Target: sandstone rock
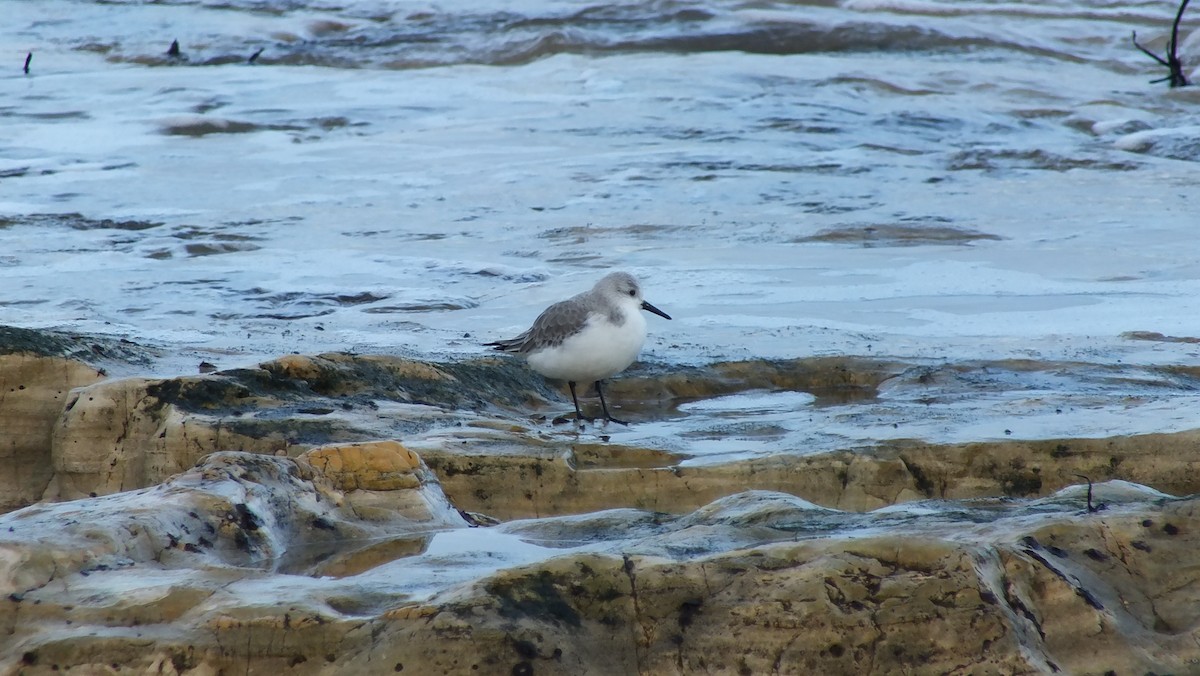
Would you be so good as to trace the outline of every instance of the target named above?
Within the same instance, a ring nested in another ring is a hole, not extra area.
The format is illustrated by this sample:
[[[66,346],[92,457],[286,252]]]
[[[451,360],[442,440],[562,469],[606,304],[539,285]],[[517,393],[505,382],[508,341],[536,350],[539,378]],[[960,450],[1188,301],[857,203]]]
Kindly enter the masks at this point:
[[[40,498],[51,477],[50,442],[52,430],[66,403],[70,389],[97,382],[105,377],[105,370],[99,364],[124,366],[131,362],[144,363],[145,355],[134,346],[111,340],[49,331],[35,331],[0,325],[0,431],[0,465],[7,469],[0,473],[0,513],[32,503]]]
[[[911,367],[903,362],[848,356],[813,357],[784,360],[750,360],[719,363],[702,367],[645,367],[612,382],[605,389],[613,393],[613,398],[641,400],[670,400],[707,398],[741,391],[761,389],[804,391],[815,394],[820,400],[845,401],[874,396],[881,384]]]
[[[397,551],[398,560],[320,577],[286,575],[276,560],[240,555],[237,532],[264,554],[288,551],[326,533],[310,524],[315,515],[338,525],[340,536],[323,541],[336,553],[357,547],[356,536],[376,527],[333,505],[337,490],[304,461],[226,453],[157,489],[28,509],[0,518],[3,551],[25,556],[1,572],[13,590],[0,612],[0,667],[35,674],[111,668],[130,673],[169,668],[178,673],[285,670],[296,674],[351,673],[864,673],[1185,673],[1200,654],[1199,566],[1187,565],[1200,533],[1196,498],[1178,499],[1124,481],[1096,485],[1092,512],[1080,486],[1037,500],[926,501],[862,513],[834,511],[779,492],[755,491],[733,495],[679,518],[632,510],[515,522],[490,529],[466,529],[442,520],[461,548]],[[201,533],[212,523],[221,542],[192,553],[163,536],[184,525]],[[528,543],[526,563],[515,566],[513,535]],[[30,568],[48,572],[49,580],[25,576]],[[35,551],[59,562],[35,564]]]
[[[256,567],[265,565],[268,571],[282,565],[294,568],[329,543],[400,533],[404,528],[461,527],[466,524],[448,504],[436,483],[428,480],[427,470],[411,485],[386,491],[404,495],[395,500],[404,507],[385,514],[379,508],[370,520],[363,519],[353,508],[354,492],[338,489],[346,474],[333,481],[303,460],[233,452],[209,454],[199,465],[155,487],[76,501],[34,505],[3,516],[4,529],[0,529],[0,594],[21,594],[83,569],[106,570],[152,562],[171,569],[215,565]]]
[[[465,446],[440,440],[412,445],[439,477],[445,491],[460,509],[481,512],[505,519],[581,513],[624,506],[680,514],[732,493],[752,489],[776,490],[796,494],[823,506],[858,512],[924,498],[1024,497],[1041,496],[1083,481],[1081,475],[1096,480],[1125,479],[1179,494],[1200,493],[1200,431],[1097,438],[938,444],[912,440],[889,441],[851,450],[814,454],[781,454],[720,463],[684,464],[686,457],[678,453],[611,443],[601,445],[564,441],[521,444],[492,432],[476,435]]]
[[[415,488],[420,482],[415,473],[421,466],[419,458],[397,441],[376,441],[316,448],[305,453],[302,457],[327,477],[341,490],[394,490],[402,488]]]
[[[64,407],[71,389],[95,382],[103,377],[96,369],[80,362],[60,357],[25,354],[0,354],[0,430],[0,465],[6,469],[0,473],[0,513],[21,507],[40,499],[53,474],[50,451],[52,430]]]
[[[1096,488],[1104,511],[1087,513],[1080,489],[1071,489],[1046,500],[937,503],[860,515],[821,511],[787,496],[764,494],[737,496],[675,523],[688,526],[681,532],[664,523],[658,533],[618,545],[613,552],[578,554],[496,574],[425,604],[441,609],[431,620],[408,621],[396,616],[381,633],[384,649],[371,650],[369,659],[464,674],[476,667],[501,673],[897,673],[1183,673],[1200,654],[1194,639],[1200,627],[1192,590],[1200,571],[1185,564],[1180,575],[1158,580],[1150,570],[1188,552],[1195,500],[1173,500],[1140,487],[1117,483]],[[757,544],[713,555],[712,534],[700,525],[722,523],[733,530],[747,519],[776,528],[775,538],[762,537]],[[366,669],[365,650],[343,664]],[[1155,616],[1159,603],[1170,622]]]
[[[438,366],[396,358],[337,355],[306,357],[293,355],[249,369],[167,379],[129,378],[107,380],[72,392],[53,432],[48,451],[53,477],[44,493],[45,500],[65,500],[151,486],[193,465],[200,457],[222,449],[295,456],[315,446],[332,442],[359,441],[427,428],[445,421],[455,406],[482,406],[481,394],[527,399],[540,390],[524,388],[525,380],[499,377],[508,366],[491,361],[477,366],[451,365]],[[379,415],[380,399],[418,405],[388,419]]]
[[[358,517],[365,520],[389,519],[400,513],[413,520],[421,520],[434,506],[428,503],[429,491],[404,490],[425,487],[436,487],[435,495],[439,504],[446,502],[436,479],[416,454],[395,441],[376,441],[318,447],[301,455],[300,460],[309,463],[339,489],[346,492],[349,505]]]
[[[112,379],[76,392],[55,428],[48,499],[68,499],[151,485],[187,468],[206,453],[224,449],[295,456],[318,445],[402,437],[425,458],[460,508],[506,519],[626,507],[681,513],[740,490],[759,488],[792,492],[826,506],[859,511],[926,497],[1038,496],[1079,481],[1079,473],[1097,480],[1128,479],[1178,494],[1200,491],[1200,433],[942,443],[912,439],[884,439],[821,451],[799,448],[770,455],[749,453],[728,462],[699,462],[679,440],[664,448],[598,441],[499,414],[488,402],[521,408],[552,395],[543,381],[505,359],[437,365],[396,358],[330,354],[316,357],[293,355],[252,368],[176,379]],[[1020,363],[917,367],[896,362],[847,358],[817,358],[809,360],[738,362],[663,372],[648,367],[612,385],[637,408],[752,388],[809,389],[830,402],[850,402],[870,412],[869,394],[884,389],[893,400],[912,390],[953,401],[995,384],[987,378],[999,370],[1038,377],[1038,364]],[[1169,369],[1168,378],[1192,378]],[[1112,379],[1111,372],[1087,377]]]
[[[205,454],[227,449],[271,454],[297,452],[284,430],[273,430],[261,435],[243,432],[238,420],[180,408],[172,402],[168,386],[180,388],[207,388],[209,396],[219,383],[205,375],[167,381],[139,378],[107,380],[72,392],[63,414],[55,426],[51,443],[53,478],[45,493],[46,500],[67,500],[92,495],[104,495],[153,485],[192,466]],[[252,406],[253,402],[243,402],[242,406]]]
[[[607,389],[643,428],[554,426],[545,421],[570,401],[514,359],[438,363],[348,354],[292,355],[251,368],[178,378],[104,377],[79,359],[98,352],[79,339],[19,333],[9,343],[35,346],[0,357],[0,422],[12,422],[25,473],[7,487],[18,505],[44,490],[46,502],[0,516],[0,673],[397,673],[1105,673],[1185,673],[1200,657],[1200,567],[1190,563],[1200,529],[1195,498],[1171,498],[1200,492],[1200,431],[1021,438],[903,438],[906,415],[957,425],[963,402],[982,401],[964,422],[978,422],[992,404],[1056,416],[1046,382],[1078,389],[1062,394],[1081,413],[1116,403],[1122,412],[1151,397],[1144,390],[1190,393],[1198,376],[1190,366],[1111,366],[1023,361],[938,364],[842,357],[736,362],[684,368],[641,365]],[[819,434],[792,420],[830,410],[834,432]],[[762,423],[741,424],[739,405],[780,406]],[[886,434],[855,438],[853,427],[887,419]],[[32,375],[49,373],[47,386],[28,397]],[[1079,474],[1098,481],[1090,506]],[[107,356],[125,348],[96,343]]]
[[[313,637],[299,652],[323,664],[327,637],[356,623],[335,624],[333,619],[378,612],[406,601],[408,588],[402,581],[385,590],[371,581],[321,582],[361,574],[375,567],[423,552],[432,532],[465,528],[467,524],[447,502],[418,458],[396,443],[324,448],[310,454],[320,467],[341,460],[331,478],[305,460],[240,453],[213,453],[196,467],[155,487],[96,498],[31,506],[0,518],[0,635],[0,670],[57,671],[61,668],[142,670],[170,666],[179,673],[197,667],[203,673],[229,653],[219,644],[223,632],[257,632],[262,640],[248,642],[246,650],[298,654],[271,637]],[[194,631],[218,636],[217,642],[158,647],[141,638],[144,629],[181,637]],[[337,485],[364,485],[399,471],[415,479],[404,487],[342,490]],[[359,494],[392,495],[391,501],[376,500],[366,518],[355,504]],[[278,600],[294,593],[302,595],[280,606]],[[331,577],[295,577],[296,573]]]

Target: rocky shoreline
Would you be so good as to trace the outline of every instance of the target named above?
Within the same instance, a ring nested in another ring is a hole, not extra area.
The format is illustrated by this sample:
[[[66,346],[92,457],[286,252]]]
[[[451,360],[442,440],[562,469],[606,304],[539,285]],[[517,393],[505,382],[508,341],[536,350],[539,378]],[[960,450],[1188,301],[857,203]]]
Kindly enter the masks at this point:
[[[643,364],[610,387],[627,415],[646,428],[687,417],[689,405],[718,411],[676,435],[552,424],[565,395],[514,362],[496,357],[438,364],[377,355],[289,355],[254,367],[160,379],[135,375],[147,352],[132,344],[4,327],[0,332],[0,428],[10,471],[0,477],[0,670],[10,673],[329,673],[871,673],[1186,673],[1199,660],[1195,498],[1200,482],[1200,428],[1046,438],[903,435],[902,422],[940,416],[1005,392],[1068,417],[1076,406],[1136,407],[1139,386],[1190,391],[1197,376],[1187,367],[1014,362],[935,364],[862,357],[732,362],[677,368]],[[819,419],[866,426],[890,422],[894,437],[864,439],[845,434],[789,436],[778,422],[752,423],[721,412],[721,399],[751,393],[805,393]],[[727,440],[728,454],[697,453],[710,439]]]

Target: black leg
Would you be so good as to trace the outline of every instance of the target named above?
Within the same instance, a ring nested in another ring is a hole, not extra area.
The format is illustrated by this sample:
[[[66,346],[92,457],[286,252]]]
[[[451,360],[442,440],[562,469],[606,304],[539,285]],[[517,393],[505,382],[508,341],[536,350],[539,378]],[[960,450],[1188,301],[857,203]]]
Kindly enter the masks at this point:
[[[595,385],[600,399],[605,420],[625,425],[628,425],[628,422],[614,418],[609,414],[603,394],[601,385],[601,381],[596,381]]]
[[[590,422],[594,419],[584,416],[581,412],[576,393],[576,383],[573,381],[568,381],[568,383],[572,396],[575,408],[576,416],[576,421],[586,421]]]

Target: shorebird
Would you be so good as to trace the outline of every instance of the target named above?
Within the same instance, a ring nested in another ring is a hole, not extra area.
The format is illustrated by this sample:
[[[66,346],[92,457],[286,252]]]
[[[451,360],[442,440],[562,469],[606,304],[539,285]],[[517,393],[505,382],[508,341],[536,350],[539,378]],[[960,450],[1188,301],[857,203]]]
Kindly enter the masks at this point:
[[[582,414],[577,397],[576,383],[594,382],[601,403],[604,420],[624,424],[629,423],[612,417],[607,408],[602,389],[602,381],[624,370],[637,358],[646,337],[646,321],[640,310],[646,310],[669,320],[670,316],[643,299],[640,285],[630,273],[613,272],[600,279],[592,289],[550,306],[539,315],[530,328],[514,338],[485,343],[497,350],[524,356],[533,370],[549,378],[567,381],[571,392],[577,421],[595,420]]]

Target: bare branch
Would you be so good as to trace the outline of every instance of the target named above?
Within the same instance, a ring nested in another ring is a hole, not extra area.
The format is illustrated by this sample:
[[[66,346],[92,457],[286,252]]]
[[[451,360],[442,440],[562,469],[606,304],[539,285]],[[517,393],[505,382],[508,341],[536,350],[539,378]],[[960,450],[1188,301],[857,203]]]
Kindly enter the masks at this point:
[[[1171,54],[1175,54],[1178,43],[1178,32],[1182,17],[1190,1],[1191,0],[1183,0],[1178,10],[1175,18],[1173,24],[1169,50]]]
[[[1190,0],[1182,0],[1173,22],[1171,34],[1167,47],[1166,59],[1159,56],[1137,42],[1135,30],[1132,34],[1132,40],[1135,47],[1168,69],[1168,76],[1152,81],[1152,83],[1167,82],[1171,88],[1186,86],[1190,84],[1183,70],[1183,64],[1178,55],[1178,34],[1181,21]]]
[[[1132,38],[1134,46],[1148,56],[1155,60],[1162,65],[1169,67],[1169,63],[1137,42],[1136,37],[1136,31],[1133,31]]]
[[[1182,0],[1181,4],[1174,20],[1172,30],[1168,53],[1168,59],[1171,63],[1171,70],[1170,87],[1187,86],[1189,83],[1183,71],[1182,63],[1177,54],[1178,38],[1179,26],[1184,12],[1189,4],[1190,0]]]

